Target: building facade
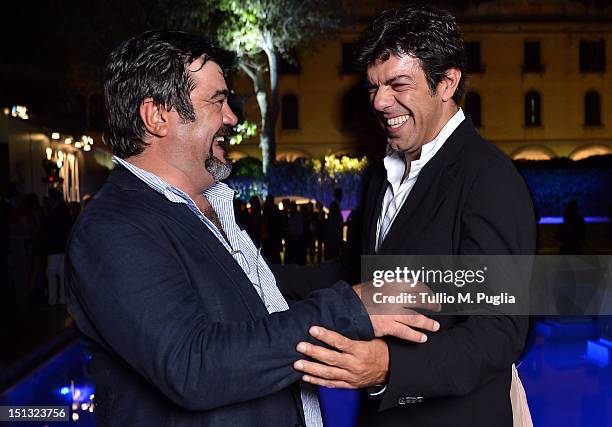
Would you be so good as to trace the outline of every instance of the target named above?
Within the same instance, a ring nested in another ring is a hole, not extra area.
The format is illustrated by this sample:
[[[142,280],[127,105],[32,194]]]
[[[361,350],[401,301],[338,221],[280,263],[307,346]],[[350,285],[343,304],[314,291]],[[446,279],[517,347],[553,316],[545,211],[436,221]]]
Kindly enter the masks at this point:
[[[612,71],[607,63],[612,56],[612,7],[598,1],[499,1],[462,2],[462,8],[450,8],[458,18],[467,50],[469,85],[462,106],[478,127],[482,135],[514,159],[548,159],[554,157],[569,157],[576,160],[593,155],[612,153]],[[286,72],[280,75],[281,109],[277,131],[277,158],[292,160],[298,157],[321,157],[328,154],[368,154],[384,145],[384,138],[377,129],[361,86],[361,77],[355,72],[351,62],[354,43],[365,26],[382,9],[397,6],[400,2],[387,2],[378,7],[366,5],[356,8],[359,25],[341,30],[335,42],[321,44],[315,54],[302,58],[298,67],[285,67]],[[260,122],[249,79],[238,77],[234,81],[234,89],[243,109],[243,116],[253,122]],[[255,138],[232,149],[234,157],[250,156],[261,157]]]

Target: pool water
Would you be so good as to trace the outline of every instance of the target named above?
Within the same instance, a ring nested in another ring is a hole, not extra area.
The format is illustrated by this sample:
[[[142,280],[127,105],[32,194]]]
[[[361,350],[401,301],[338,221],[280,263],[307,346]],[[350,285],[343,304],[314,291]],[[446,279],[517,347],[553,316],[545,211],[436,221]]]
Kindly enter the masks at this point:
[[[612,367],[608,364],[587,359],[587,343],[592,336],[587,327],[583,336],[576,336],[574,324],[571,334],[551,334],[541,323],[535,327],[536,335],[525,354],[519,367],[519,371],[526,390],[535,427],[600,427],[612,425]],[[71,423],[87,427],[95,425],[95,394],[93,384],[87,381],[87,367],[89,358],[80,342],[76,341],[28,377],[0,397],[0,405],[63,405],[71,407],[71,417],[79,418]],[[332,400],[321,405],[328,410],[325,419],[347,420],[351,417],[338,417],[329,411],[348,411],[346,405],[355,405],[357,401],[349,396],[340,396],[346,403],[336,406]],[[32,423],[20,422],[14,424],[20,427],[45,425],[45,423]],[[350,425],[350,421],[327,424],[337,427]],[[328,394],[325,399],[335,399]],[[48,423],[51,427],[59,423]],[[3,422],[2,426],[11,425]]]

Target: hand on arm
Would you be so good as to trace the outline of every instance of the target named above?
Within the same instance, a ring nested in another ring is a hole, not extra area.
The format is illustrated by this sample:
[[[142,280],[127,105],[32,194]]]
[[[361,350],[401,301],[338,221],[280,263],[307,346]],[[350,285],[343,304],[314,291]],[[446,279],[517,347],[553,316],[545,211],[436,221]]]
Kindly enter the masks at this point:
[[[418,343],[422,343],[427,341],[427,335],[414,329],[415,328],[434,332],[438,330],[440,326],[438,322],[414,311],[413,308],[419,308],[437,312],[441,309],[439,304],[414,304],[409,306],[403,303],[399,310],[388,310],[389,314],[370,314],[370,319],[376,337],[393,336],[410,341]],[[353,289],[364,303],[367,294],[363,290],[364,284],[354,285]],[[430,291],[426,285],[420,284],[419,288],[405,288],[412,292],[422,292],[424,288]],[[394,289],[398,289],[396,284]]]
[[[294,368],[305,373],[302,379],[306,382],[331,388],[347,388],[351,389],[367,387],[385,382],[388,373],[389,359],[387,344],[382,339],[375,339],[371,341],[361,341],[351,340],[338,333],[319,327],[312,327],[309,334],[335,349],[329,349],[304,342],[299,343],[297,347],[298,351],[322,363],[313,362],[302,359],[294,362]]]
[[[306,382],[331,388],[362,388],[380,384],[386,382],[389,366],[389,352],[386,342],[378,338],[370,341],[351,340],[338,333],[319,326],[314,326],[309,331],[311,336],[328,345],[331,349],[301,341],[296,348],[299,352],[315,360],[311,361],[303,359],[294,362],[294,368],[306,374],[301,378]],[[404,314],[391,314],[369,315],[376,337],[390,335],[418,343],[427,342],[427,335],[412,328],[416,328],[436,332],[439,328],[439,323],[407,307]],[[362,285],[357,285],[352,288],[363,302]],[[434,311],[440,311],[440,306],[416,306]]]

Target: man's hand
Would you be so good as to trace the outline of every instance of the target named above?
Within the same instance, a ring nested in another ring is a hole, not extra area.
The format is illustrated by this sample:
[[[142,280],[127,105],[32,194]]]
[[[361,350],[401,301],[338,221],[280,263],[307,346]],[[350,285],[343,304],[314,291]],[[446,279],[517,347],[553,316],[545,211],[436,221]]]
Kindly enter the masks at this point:
[[[305,373],[302,379],[306,382],[331,388],[361,388],[384,383],[387,377],[389,362],[389,354],[387,345],[383,340],[377,339],[370,341],[357,341],[351,340],[337,333],[318,326],[310,327],[310,335],[319,340],[340,351],[336,351],[304,342],[300,342],[296,348],[299,352],[323,363],[318,363],[305,360],[299,360],[294,363],[294,368]]]
[[[370,314],[370,318],[376,338],[388,335],[418,343],[423,343],[427,341],[427,335],[412,328],[416,328],[436,332],[440,326],[438,322],[425,316],[420,314],[408,307],[403,307],[400,314]],[[433,311],[440,311],[440,304],[428,304],[424,305],[414,305],[417,307]],[[352,287],[359,297],[363,302],[362,285],[356,285]]]

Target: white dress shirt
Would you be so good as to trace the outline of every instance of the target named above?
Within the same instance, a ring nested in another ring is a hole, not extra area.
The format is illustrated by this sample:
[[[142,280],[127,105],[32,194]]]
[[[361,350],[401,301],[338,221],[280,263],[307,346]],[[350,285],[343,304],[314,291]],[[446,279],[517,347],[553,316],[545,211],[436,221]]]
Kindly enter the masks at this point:
[[[387,155],[383,160],[387,175],[388,186],[383,200],[381,214],[377,221],[376,244],[375,249],[377,253],[394,221],[415,184],[421,170],[443,145],[448,138],[462,122],[465,118],[465,116],[461,108],[457,112],[444,126],[432,141],[423,145],[421,150],[421,154],[419,159],[411,161],[409,175],[403,180],[406,165],[403,156],[398,152],[387,147]]]

